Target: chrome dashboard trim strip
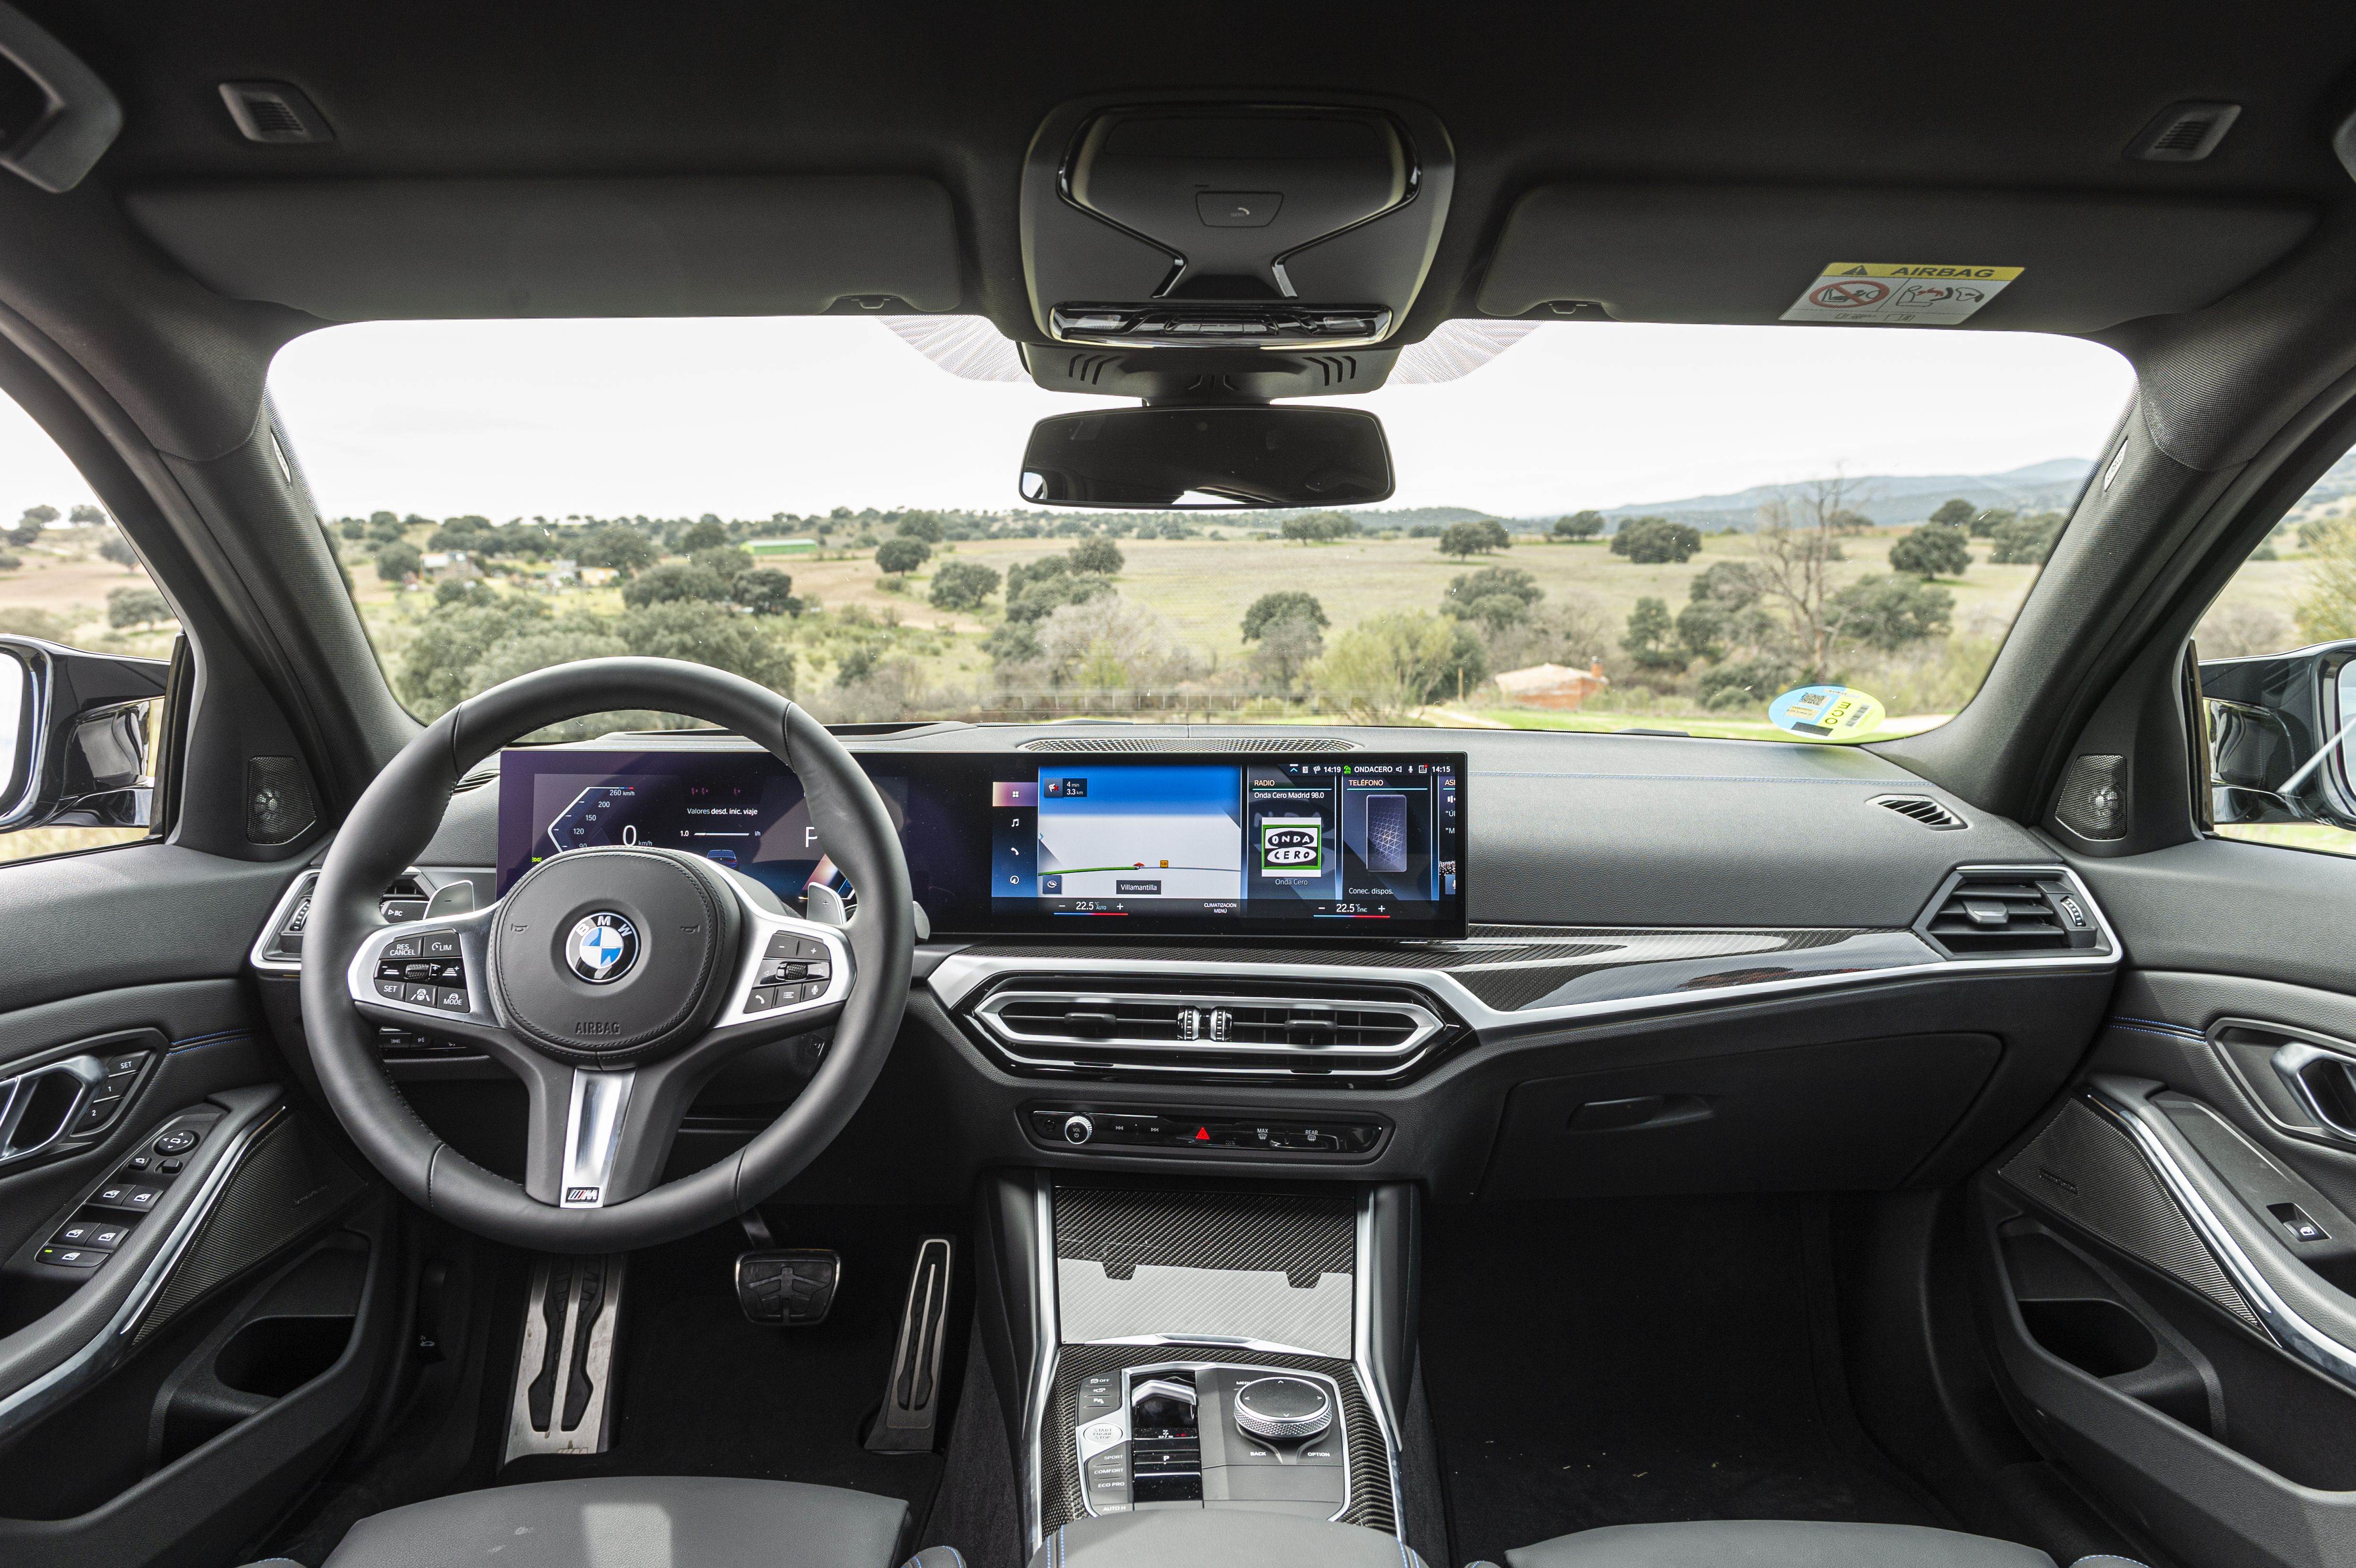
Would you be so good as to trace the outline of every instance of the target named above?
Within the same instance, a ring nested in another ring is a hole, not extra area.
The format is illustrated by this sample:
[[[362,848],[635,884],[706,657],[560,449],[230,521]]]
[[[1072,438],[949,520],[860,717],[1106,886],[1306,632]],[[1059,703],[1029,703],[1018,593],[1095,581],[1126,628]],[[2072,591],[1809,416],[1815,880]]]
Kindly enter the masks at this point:
[[[1034,1363],[1030,1386],[1025,1392],[1023,1421],[1028,1438],[1024,1457],[1028,1470],[1022,1490],[1026,1553],[1036,1551],[1044,1539],[1043,1454],[1045,1420],[1052,1407],[1054,1380],[1061,1349],[1052,1172],[1040,1168],[1033,1172],[1033,1214],[1035,1268],[1032,1329]]]
[[[1354,1310],[1352,1361],[1385,1447],[1390,1488],[1395,1536],[1403,1543],[1407,1537],[1400,1469],[1399,1424],[1390,1405],[1390,1390],[1375,1373],[1371,1354],[1374,1282],[1372,1278],[1374,1207],[1373,1189],[1365,1188],[1359,1192],[1355,1231]]]
[[[80,1349],[51,1371],[0,1401],[0,1438],[6,1437],[76,1395],[82,1388],[102,1379],[132,1353],[134,1330],[198,1234],[232,1179],[263,1132],[277,1125],[288,1114],[284,1103],[236,1134],[231,1145],[206,1176],[195,1200],[181,1215],[166,1245],[154,1257],[117,1309]]]
[[[2143,1110],[2136,1104],[2106,1088],[2097,1080],[2084,1089],[2089,1102],[2115,1123],[2136,1145],[2232,1283],[2280,1348],[2343,1386],[2356,1387],[2356,1350],[2340,1343],[2303,1318],[2284,1300],[2223,1222],[2164,1142],[2146,1122]]]

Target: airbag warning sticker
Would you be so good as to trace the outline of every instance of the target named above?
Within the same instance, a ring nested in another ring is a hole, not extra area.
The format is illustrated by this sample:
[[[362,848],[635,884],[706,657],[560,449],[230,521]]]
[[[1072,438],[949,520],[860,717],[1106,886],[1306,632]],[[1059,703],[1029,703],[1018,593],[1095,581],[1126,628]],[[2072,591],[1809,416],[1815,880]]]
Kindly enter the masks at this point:
[[[1960,325],[2022,273],[2024,268],[1922,264],[1835,263],[1829,263],[1781,318],[1788,322],[1827,322],[1926,325]]]

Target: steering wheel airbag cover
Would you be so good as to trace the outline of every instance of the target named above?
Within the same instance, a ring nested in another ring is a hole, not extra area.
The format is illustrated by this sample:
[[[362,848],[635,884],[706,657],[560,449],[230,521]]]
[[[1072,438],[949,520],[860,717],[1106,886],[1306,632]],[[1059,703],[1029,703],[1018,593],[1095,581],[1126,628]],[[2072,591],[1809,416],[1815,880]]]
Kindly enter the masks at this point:
[[[573,851],[544,860],[512,888],[489,936],[492,976],[508,1025],[549,1053],[576,1065],[623,1066],[650,1060],[702,1029],[717,1008],[715,978],[734,957],[738,923],[734,896],[702,874],[688,858],[658,850],[617,848]],[[629,940],[614,978],[595,979],[575,962],[576,932],[598,917],[610,917]]]
[[[580,661],[519,677],[445,712],[389,763],[353,807],[326,860],[314,893],[301,986],[305,1033],[326,1097],[356,1145],[403,1195],[445,1221],[512,1245],[565,1253],[629,1250],[675,1239],[739,1214],[796,1176],[846,1125],[882,1070],[905,1007],[915,943],[911,890],[897,835],[873,784],[835,738],[787,699],[740,677],[678,660],[619,658]],[[633,707],[688,714],[720,723],[767,748],[797,773],[828,852],[860,891],[859,912],[845,931],[859,974],[819,1070],[786,1113],[734,1156],[626,1200],[596,1209],[562,1209],[532,1200],[519,1186],[466,1159],[423,1124],[384,1074],[374,1050],[374,1032],[352,1005],[343,971],[364,936],[381,925],[378,897],[429,842],[460,776],[510,740],[572,716]]]

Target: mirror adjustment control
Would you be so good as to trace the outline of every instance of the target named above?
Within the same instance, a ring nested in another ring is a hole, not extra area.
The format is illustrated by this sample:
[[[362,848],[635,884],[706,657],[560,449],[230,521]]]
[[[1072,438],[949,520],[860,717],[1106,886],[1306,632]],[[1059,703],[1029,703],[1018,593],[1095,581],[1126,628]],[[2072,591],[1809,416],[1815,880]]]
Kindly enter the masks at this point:
[[[155,1155],[166,1157],[183,1156],[193,1150],[200,1141],[201,1134],[194,1128],[181,1127],[168,1131],[157,1138],[151,1147]]]

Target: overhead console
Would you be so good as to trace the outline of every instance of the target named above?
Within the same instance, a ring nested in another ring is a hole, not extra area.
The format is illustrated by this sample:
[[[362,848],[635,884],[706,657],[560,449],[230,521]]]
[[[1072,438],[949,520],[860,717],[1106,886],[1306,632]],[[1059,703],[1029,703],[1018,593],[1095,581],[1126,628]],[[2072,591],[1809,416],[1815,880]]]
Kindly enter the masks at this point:
[[[1100,100],[1061,108],[1038,131],[1026,163],[1020,216],[1026,275],[1038,328],[1054,343],[1162,347],[1340,347],[1373,345],[1388,338],[1423,283],[1446,215],[1452,184],[1453,153],[1436,117],[1407,104],[1189,101],[1108,102]]]

